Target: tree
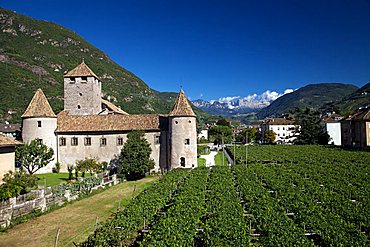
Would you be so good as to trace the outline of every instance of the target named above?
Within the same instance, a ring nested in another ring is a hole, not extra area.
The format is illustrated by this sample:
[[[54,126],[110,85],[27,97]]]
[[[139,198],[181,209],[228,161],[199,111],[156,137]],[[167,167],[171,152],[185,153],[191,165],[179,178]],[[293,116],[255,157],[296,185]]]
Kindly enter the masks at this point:
[[[91,176],[93,172],[97,172],[101,171],[101,164],[98,162],[93,158],[88,158],[84,160],[80,160],[76,161],[76,170],[80,171],[83,174],[80,176],[84,177],[85,176],[85,172],[89,171]]]
[[[295,114],[296,124],[300,126],[300,128],[297,128],[295,132],[299,134],[294,141],[295,144],[319,144],[324,145],[328,144],[330,137],[327,132],[324,126],[320,124],[321,122],[320,114],[318,111],[314,111],[308,108],[304,110],[296,109]]]
[[[154,160],[150,158],[151,150],[149,142],[145,138],[143,132],[139,131],[131,131],[127,137],[127,141],[121,151],[119,158],[119,163],[120,163],[118,171],[120,176],[124,177],[128,180],[136,180],[145,177],[145,174],[154,168]]]
[[[275,132],[271,130],[266,130],[268,131],[265,131],[262,138],[262,142],[265,143],[270,144],[274,143],[276,138],[276,134]]]
[[[51,162],[53,159],[54,152],[52,148],[50,148],[45,145],[41,143],[39,139],[34,139],[29,143],[23,144],[17,147],[15,154],[16,161],[20,163],[28,172],[30,174],[34,173]]]
[[[219,119],[216,123],[217,126],[226,126],[230,127],[230,122],[223,118]]]
[[[29,189],[37,185],[37,179],[38,178],[33,175],[27,174],[23,171],[19,172],[15,172],[9,171],[8,173],[4,174],[3,181],[4,182],[0,187],[0,200],[4,200],[13,197],[20,195],[18,194],[23,194],[27,192],[27,189]]]
[[[214,140],[214,143],[217,144],[221,144],[223,140],[224,143],[230,143],[232,139],[232,131],[231,127],[220,125],[222,126],[215,126],[211,128],[210,128],[209,132],[210,138],[211,136]]]
[[[248,128],[246,129],[245,129],[238,134],[237,133],[236,140],[236,141],[241,142],[245,144],[247,142],[245,141],[252,142],[256,140],[257,133],[257,129],[255,128]],[[247,136],[247,141],[246,139]]]

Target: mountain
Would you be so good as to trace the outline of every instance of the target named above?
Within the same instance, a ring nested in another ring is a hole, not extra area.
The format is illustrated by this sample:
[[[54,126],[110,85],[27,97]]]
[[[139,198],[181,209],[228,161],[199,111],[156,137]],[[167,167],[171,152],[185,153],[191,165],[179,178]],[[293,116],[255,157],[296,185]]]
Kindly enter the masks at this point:
[[[125,111],[132,114],[141,113],[169,113],[173,103],[163,99],[142,80],[113,61],[103,52],[89,43],[76,33],[59,25],[50,22],[37,20],[0,8],[0,79],[1,83],[0,98],[0,121],[20,122],[20,117],[37,89],[42,88],[54,110],[59,113],[63,106],[63,74],[77,66],[84,59],[86,64],[99,76],[102,82],[102,90],[105,98],[120,106]]]
[[[257,114],[258,119],[262,119],[268,117],[281,115],[297,108],[305,108],[307,107],[315,109],[319,109],[323,105],[332,103],[347,96],[356,91],[359,88],[351,84],[331,83],[321,83],[319,84],[310,84],[299,89],[295,91],[284,95],[278,98],[265,108],[261,109]]]
[[[360,88],[354,92],[339,100],[338,101],[326,104],[321,108],[321,111],[334,111],[340,113],[344,115],[349,114],[361,107],[370,107],[370,83],[367,83],[367,84]]]

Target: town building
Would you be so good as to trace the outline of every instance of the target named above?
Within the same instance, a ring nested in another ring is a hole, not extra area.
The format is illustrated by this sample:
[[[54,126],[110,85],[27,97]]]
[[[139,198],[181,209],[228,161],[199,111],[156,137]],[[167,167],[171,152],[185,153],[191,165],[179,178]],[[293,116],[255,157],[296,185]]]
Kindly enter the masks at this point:
[[[341,125],[340,120],[344,119],[343,118],[343,117],[337,114],[333,113],[334,114],[327,114],[324,116],[323,117],[323,122],[325,123],[326,129],[327,132],[330,137],[329,143],[328,144],[339,146],[341,146]]]
[[[19,139],[21,138],[21,124],[14,124],[4,123],[0,123],[0,135],[2,135]]]
[[[342,146],[347,147],[352,147],[366,149],[370,149],[370,108],[364,108],[357,111],[357,112],[342,120],[341,121],[341,136]]]
[[[0,135],[0,185],[2,182],[3,176],[10,171],[15,171],[15,147],[21,143],[17,141],[14,138],[2,135]]]
[[[56,116],[41,89],[38,89],[22,117],[22,136],[25,143],[37,138],[42,142],[54,150],[54,161],[46,167],[40,170],[40,173],[51,171],[55,162],[60,162],[62,171],[66,170],[68,164],[73,164],[78,160],[89,158],[94,158],[100,162],[115,163],[127,139],[127,135],[130,131],[137,130],[144,132],[152,150],[151,157],[155,162],[155,171],[162,171],[180,167],[191,168],[197,166],[197,144],[196,117],[182,89],[176,99],[174,106],[169,114],[150,114],[132,115],[125,112],[107,100],[101,99],[101,82],[98,76],[83,62],[64,76],[64,109]]]
[[[297,127],[292,119],[284,118],[271,118],[263,121],[261,125],[261,131],[262,135],[263,135],[265,131],[269,130],[273,131],[276,135],[275,143],[279,144],[284,144],[291,143],[296,139],[296,135],[295,131]]]

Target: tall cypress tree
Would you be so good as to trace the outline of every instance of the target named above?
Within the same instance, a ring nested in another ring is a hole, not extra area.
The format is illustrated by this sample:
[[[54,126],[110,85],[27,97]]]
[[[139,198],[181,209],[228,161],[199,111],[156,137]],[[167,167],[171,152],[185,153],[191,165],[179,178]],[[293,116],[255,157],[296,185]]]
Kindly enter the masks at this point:
[[[321,125],[321,120],[319,111],[314,111],[308,108],[304,110],[296,109],[295,114],[295,120],[297,125],[300,125],[300,129],[297,130],[298,135],[294,142],[296,144],[319,144],[324,145],[328,144],[330,137],[327,132],[324,125]]]

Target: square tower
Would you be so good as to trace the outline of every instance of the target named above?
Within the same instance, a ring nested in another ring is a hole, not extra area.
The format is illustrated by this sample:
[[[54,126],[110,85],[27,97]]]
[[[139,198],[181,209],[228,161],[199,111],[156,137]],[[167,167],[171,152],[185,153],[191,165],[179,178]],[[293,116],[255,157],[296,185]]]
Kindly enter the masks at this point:
[[[64,110],[68,111],[70,115],[95,115],[99,114],[102,110],[101,105],[101,83],[99,79],[96,75],[83,61],[82,63],[72,70],[67,73],[64,77]]]

